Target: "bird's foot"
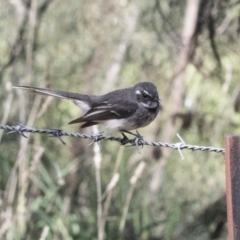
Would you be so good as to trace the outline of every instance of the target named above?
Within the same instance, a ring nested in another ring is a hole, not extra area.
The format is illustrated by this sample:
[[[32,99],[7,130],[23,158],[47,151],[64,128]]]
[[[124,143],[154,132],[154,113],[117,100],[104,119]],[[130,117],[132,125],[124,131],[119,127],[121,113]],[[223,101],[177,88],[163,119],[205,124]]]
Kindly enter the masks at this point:
[[[124,145],[128,144],[128,143],[132,145],[135,145],[139,154],[140,154],[139,147],[140,146],[144,147],[143,146],[143,140],[144,142],[143,136],[140,135],[138,131],[136,131],[136,133],[129,132],[129,131],[124,130],[122,131],[121,132],[123,136],[122,141],[121,139],[121,144]],[[130,139],[123,133],[127,133],[131,135],[135,136],[135,138],[131,139]]]
[[[121,132],[121,133],[123,137],[121,140],[121,144],[123,145],[127,145],[126,144],[131,142],[131,139],[128,138],[124,133],[125,132]]]

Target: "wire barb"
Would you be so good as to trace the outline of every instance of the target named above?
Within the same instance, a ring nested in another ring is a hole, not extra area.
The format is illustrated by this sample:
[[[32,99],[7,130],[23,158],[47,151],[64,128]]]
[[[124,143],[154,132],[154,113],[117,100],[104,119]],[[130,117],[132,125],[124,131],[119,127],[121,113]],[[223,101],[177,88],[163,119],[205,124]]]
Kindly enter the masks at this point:
[[[97,143],[100,149],[102,148],[100,144],[100,141],[103,139],[101,138],[105,136],[102,135],[102,132],[96,134],[92,134],[93,141],[88,145],[88,147],[92,145],[93,143]]]
[[[136,146],[138,153],[141,154],[140,151],[139,147],[141,146],[143,148],[144,145],[143,144],[144,141],[143,136],[141,136],[139,132],[136,130],[137,135],[136,133],[135,137],[136,136],[134,140],[134,142]]]
[[[49,129],[52,130],[52,134],[51,132],[52,136],[50,137],[56,137],[60,140],[63,145],[67,145],[66,144],[62,139],[61,136],[63,136],[62,131],[61,129]]]
[[[176,134],[178,138],[179,138],[181,142],[174,144],[178,147],[177,148],[182,160],[184,160],[184,157],[181,151],[180,147],[183,145],[185,145],[185,142],[184,141],[178,133]]]
[[[139,154],[141,154],[140,151],[139,147],[140,145],[143,149],[143,143],[141,142],[144,142],[143,136],[141,136],[139,132],[136,129],[136,134],[128,131],[123,130],[125,131],[122,131],[121,133],[123,136],[122,140],[121,138],[121,143],[122,145],[126,145],[126,147],[135,146],[136,146],[136,148]],[[124,134],[126,133],[127,133],[134,136],[136,137],[132,139],[130,139]]]
[[[24,134],[25,125],[21,123],[17,123],[17,124],[13,130],[7,133],[8,134],[14,133],[17,132],[22,136],[26,138],[28,137],[25,135]]]
[[[60,137],[63,136],[73,137],[77,138],[92,139],[94,144],[94,142],[100,143],[98,142],[102,140],[111,141],[115,141],[123,145],[132,146],[141,146],[143,147],[144,145],[158,147],[162,147],[171,148],[179,151],[185,149],[195,151],[206,151],[220,153],[225,153],[225,149],[223,148],[217,148],[209,146],[201,146],[185,144],[185,142],[180,138],[181,142],[180,143],[170,144],[171,143],[153,142],[145,141],[140,134],[138,134],[142,137],[137,136],[136,135],[134,139],[129,139],[127,137],[128,141],[124,144],[122,142],[123,138],[119,138],[111,136],[106,136],[101,133],[97,134],[82,134],[78,133],[66,132],[60,129],[41,129],[29,128],[25,126],[22,124],[18,124],[14,126],[12,126],[0,124],[0,129],[2,129],[8,131],[8,135],[10,133],[16,132],[20,133],[21,136],[25,137],[24,132],[36,133],[43,134],[48,134],[57,137],[62,141]],[[123,136],[125,135],[124,133]]]

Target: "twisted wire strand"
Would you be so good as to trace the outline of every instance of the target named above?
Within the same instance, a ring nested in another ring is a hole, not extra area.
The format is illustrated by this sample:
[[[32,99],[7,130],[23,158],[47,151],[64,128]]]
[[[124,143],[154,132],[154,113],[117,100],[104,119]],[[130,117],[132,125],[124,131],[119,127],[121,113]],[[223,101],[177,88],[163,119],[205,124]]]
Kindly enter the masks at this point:
[[[219,148],[208,146],[201,146],[185,144],[183,141],[181,142],[170,144],[172,143],[154,142],[150,141],[146,141],[140,136],[133,139],[128,139],[126,143],[123,144],[122,140],[124,139],[120,138],[119,138],[111,136],[106,136],[101,133],[97,134],[85,134],[69,132],[64,131],[61,129],[39,129],[31,128],[27,127],[22,124],[18,124],[14,126],[4,125],[0,124],[0,129],[2,129],[8,131],[8,135],[10,133],[18,132],[21,136],[26,137],[23,133],[31,133],[48,134],[58,138],[64,144],[65,144],[61,137],[64,136],[80,138],[88,139],[92,139],[93,141],[91,144],[95,142],[98,142],[102,140],[111,141],[115,141],[123,145],[130,146],[142,146],[146,145],[149,146],[162,147],[171,148],[179,151],[185,149],[195,151],[206,151],[220,153],[225,153],[225,149],[223,148]]]

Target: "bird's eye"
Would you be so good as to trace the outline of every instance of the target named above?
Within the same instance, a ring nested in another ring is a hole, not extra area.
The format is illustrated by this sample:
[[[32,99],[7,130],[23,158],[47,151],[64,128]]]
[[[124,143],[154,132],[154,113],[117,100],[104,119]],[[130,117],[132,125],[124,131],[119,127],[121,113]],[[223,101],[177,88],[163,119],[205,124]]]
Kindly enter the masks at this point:
[[[149,96],[144,92],[143,93],[143,97],[146,98]]]

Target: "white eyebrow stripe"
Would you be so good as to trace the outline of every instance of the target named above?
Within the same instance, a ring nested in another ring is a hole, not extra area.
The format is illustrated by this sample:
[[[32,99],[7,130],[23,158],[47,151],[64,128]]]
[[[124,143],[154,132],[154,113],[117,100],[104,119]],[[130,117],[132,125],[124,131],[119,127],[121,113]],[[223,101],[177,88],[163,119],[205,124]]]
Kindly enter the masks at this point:
[[[144,90],[142,91],[148,95],[151,95],[148,91]]]
[[[150,96],[151,96],[153,95],[148,92],[149,91],[144,90],[144,93]]]

